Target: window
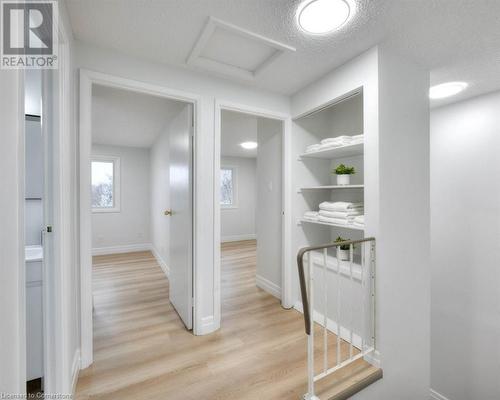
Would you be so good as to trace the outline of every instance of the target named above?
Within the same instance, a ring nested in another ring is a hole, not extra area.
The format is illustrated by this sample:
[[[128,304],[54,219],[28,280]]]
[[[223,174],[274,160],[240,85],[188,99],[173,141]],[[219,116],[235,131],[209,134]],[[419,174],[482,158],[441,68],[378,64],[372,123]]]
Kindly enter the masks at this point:
[[[116,157],[93,157],[91,164],[91,181],[92,191],[91,195],[92,207],[93,212],[120,212],[120,178],[120,160]]]
[[[221,195],[220,199],[221,207],[226,208],[236,208],[236,169],[233,167],[221,167],[221,175],[220,179],[221,185]]]

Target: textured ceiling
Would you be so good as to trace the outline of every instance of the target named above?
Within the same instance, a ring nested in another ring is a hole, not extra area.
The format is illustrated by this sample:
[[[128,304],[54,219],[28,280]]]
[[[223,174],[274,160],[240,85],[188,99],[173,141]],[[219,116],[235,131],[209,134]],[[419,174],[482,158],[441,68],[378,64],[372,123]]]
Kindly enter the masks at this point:
[[[180,112],[184,103],[163,98],[120,89],[94,85],[92,92],[92,140],[94,144],[100,144],[133,147],[150,147],[168,122]]]
[[[497,20],[500,13],[500,0],[356,0],[357,10],[353,19],[340,30],[326,36],[310,36],[297,29],[294,15],[300,0],[67,0],[72,26],[77,39],[147,59],[187,67],[185,62],[208,17],[212,16],[297,48],[297,52],[283,55],[250,84],[266,89],[286,94],[291,94],[367,49],[383,41],[388,41],[404,54],[413,58],[431,71],[431,84],[451,80],[464,80],[470,83],[469,89],[462,94],[454,97],[453,101],[491,91],[500,88],[500,25]],[[441,100],[433,105],[443,104],[451,100]]]

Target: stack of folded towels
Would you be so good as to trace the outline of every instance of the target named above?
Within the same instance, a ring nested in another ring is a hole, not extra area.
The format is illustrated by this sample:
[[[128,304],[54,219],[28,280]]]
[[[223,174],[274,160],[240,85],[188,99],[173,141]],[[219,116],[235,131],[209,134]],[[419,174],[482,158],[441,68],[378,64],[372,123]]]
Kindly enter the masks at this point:
[[[353,225],[362,228],[364,228],[365,225],[364,220],[364,215],[359,215],[354,218]]]
[[[346,136],[346,135],[323,139],[319,144],[313,144],[306,147],[306,153],[315,152],[328,149],[340,147],[348,145],[352,145],[362,143],[364,139],[364,134],[352,136]]]
[[[327,223],[338,224],[342,225],[353,224],[355,218],[364,214],[363,203],[341,202],[322,202],[319,206],[319,212],[318,221]]]
[[[310,221],[318,221],[319,217],[319,212],[315,211],[306,211],[303,218]]]

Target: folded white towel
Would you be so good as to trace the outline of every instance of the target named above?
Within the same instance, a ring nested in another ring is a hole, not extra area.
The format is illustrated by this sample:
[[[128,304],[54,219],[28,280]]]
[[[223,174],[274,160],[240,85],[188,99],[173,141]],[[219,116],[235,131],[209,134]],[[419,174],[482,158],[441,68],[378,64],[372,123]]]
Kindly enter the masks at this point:
[[[303,214],[306,215],[317,215],[320,213],[317,211],[307,211]]]
[[[334,218],[345,219],[354,220],[356,216],[362,215],[363,213],[363,209],[354,209],[347,212],[334,211],[320,210],[319,215],[321,215],[330,218]]]
[[[354,222],[362,224],[364,224],[365,219],[364,216],[365,215],[359,215],[354,218]]]
[[[342,211],[346,212],[352,210],[359,209],[363,208],[363,203],[359,202],[360,203],[344,202],[322,202],[319,206],[320,210],[335,211]]]
[[[342,147],[345,146],[350,145],[353,143],[351,142],[334,142],[330,143],[327,143],[320,145],[320,149],[318,150],[325,150],[329,149]]]
[[[324,150],[341,147],[345,145],[344,144],[340,142],[339,143],[335,142],[331,142],[333,143],[328,143],[322,144],[320,145],[318,150]]]
[[[328,223],[341,225],[346,225],[348,224],[348,220],[344,219],[330,218],[320,215],[318,221]]]
[[[306,147],[306,152],[314,152],[320,150],[321,147],[320,144],[312,144],[314,145],[310,145]]]
[[[364,138],[364,134],[358,134],[360,135],[356,135],[352,136],[352,140],[363,140]]]
[[[360,215],[362,216],[356,216],[353,221],[353,226],[361,228],[364,228],[365,226],[364,219],[364,215]]]
[[[304,214],[303,218],[309,220],[313,221],[317,221],[319,216],[319,213],[316,211],[306,211]]]
[[[321,144],[336,143],[348,142],[352,141],[352,137],[350,136],[342,135],[344,136],[339,136],[331,138],[326,138],[322,140],[321,139]]]

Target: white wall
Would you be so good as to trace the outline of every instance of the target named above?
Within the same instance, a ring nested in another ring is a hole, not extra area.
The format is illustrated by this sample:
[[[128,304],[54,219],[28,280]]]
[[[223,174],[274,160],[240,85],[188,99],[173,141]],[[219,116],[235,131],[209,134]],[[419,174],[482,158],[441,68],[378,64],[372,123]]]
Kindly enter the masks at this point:
[[[201,102],[197,120],[200,130],[196,137],[195,148],[197,161],[195,175],[196,173],[197,187],[195,201],[199,208],[196,210],[195,235],[196,240],[195,259],[203,261],[197,268],[195,285],[198,289],[198,295],[195,319],[198,323],[196,330],[197,334],[210,333],[220,325],[220,313],[214,309],[214,293],[220,293],[220,284],[214,281],[213,270],[213,260],[221,245],[213,240],[214,176],[214,135],[215,99],[226,101],[285,114],[289,113],[289,97],[279,95],[220,79],[210,77],[187,70],[145,61],[109,50],[78,43],[77,50],[77,63],[79,67],[145,82],[161,85],[168,88],[191,92],[200,96]]]
[[[170,207],[169,182],[170,182],[169,159],[169,124],[167,124],[154,143],[150,150],[151,193],[151,205],[150,209],[151,229],[151,240],[153,252],[164,271],[168,271],[168,266],[170,261],[169,256],[170,228],[170,218],[165,217],[164,211]]]
[[[384,378],[379,388],[383,398],[404,398],[410,400],[425,399],[429,397],[430,375],[430,215],[429,172],[429,102],[428,97],[429,73],[411,61],[401,58],[386,47],[379,47],[379,193],[380,197],[379,230],[377,241],[377,312],[378,340],[384,371]],[[365,394],[376,393],[376,387]]]
[[[92,245],[94,254],[108,254],[131,250],[136,252],[150,247],[150,208],[151,204],[150,175],[150,160],[149,149],[143,148],[116,146],[92,145],[92,156],[115,156],[120,158],[120,212],[102,212],[92,213]]]
[[[223,242],[252,239],[256,238],[255,218],[256,200],[256,158],[230,157],[221,157],[221,168],[226,167],[233,167],[235,170],[234,182],[236,190],[236,202],[235,207],[221,207],[221,241]]]
[[[282,188],[282,140],[283,130],[281,121],[259,118],[257,126],[258,143],[259,143],[257,158],[257,201],[256,218],[257,246],[257,284],[281,298],[282,268],[282,213],[283,209]]]
[[[500,398],[500,353],[498,342],[500,335],[500,246],[500,164],[498,160],[498,152],[500,148],[500,91],[452,105],[436,109],[431,112],[431,222],[432,253],[431,385],[432,389],[451,400],[467,400],[472,399],[493,400]]]
[[[22,81],[22,71],[14,70],[1,70],[0,75],[0,90],[2,94],[0,101],[0,119],[2,123],[2,144],[0,148],[0,176],[1,180],[0,217],[2,224],[0,236],[0,318],[2,325],[0,332],[0,392],[13,393],[25,393],[25,354],[23,350],[25,339],[24,321],[20,319],[25,315],[22,311],[25,305],[24,230],[24,178],[24,111]]]

